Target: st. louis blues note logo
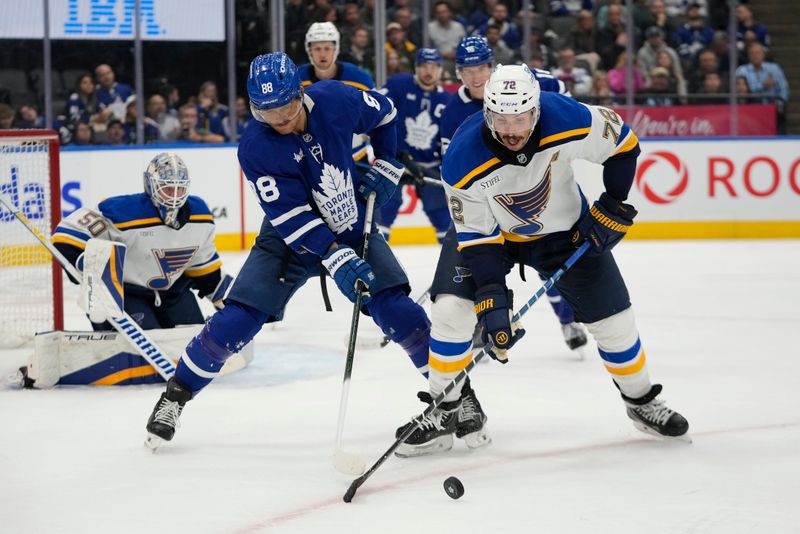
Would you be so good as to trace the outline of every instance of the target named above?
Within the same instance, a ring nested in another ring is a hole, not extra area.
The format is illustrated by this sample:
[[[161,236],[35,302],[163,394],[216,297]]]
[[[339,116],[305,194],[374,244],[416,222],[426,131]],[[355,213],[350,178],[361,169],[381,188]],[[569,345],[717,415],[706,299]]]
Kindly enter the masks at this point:
[[[149,288],[159,290],[167,288],[170,284],[170,277],[183,269],[189,263],[199,247],[189,247],[177,249],[156,249],[152,250],[163,276],[151,278],[147,283]]]
[[[530,235],[535,234],[542,230],[543,225],[536,220],[546,208],[549,201],[552,189],[552,165],[557,159],[560,152],[556,152],[551,159],[542,180],[531,189],[520,193],[495,195],[494,199],[513,216],[522,223],[510,229],[512,233],[520,235]]]
[[[456,276],[453,277],[453,282],[460,283],[464,281],[464,279],[471,276],[471,270],[468,268],[460,266],[455,266]]]

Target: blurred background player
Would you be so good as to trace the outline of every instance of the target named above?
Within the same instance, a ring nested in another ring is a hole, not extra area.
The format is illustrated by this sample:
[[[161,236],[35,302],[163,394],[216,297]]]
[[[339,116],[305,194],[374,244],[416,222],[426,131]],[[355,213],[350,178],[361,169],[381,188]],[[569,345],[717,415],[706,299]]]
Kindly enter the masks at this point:
[[[527,265],[550,277],[585,240],[592,246],[556,284],[596,340],[601,357],[623,399],[628,416],[639,430],[659,436],[678,437],[688,432],[688,421],[660,400],[661,385],[651,383],[628,292],[610,249],[623,238],[638,212],[625,202],[636,172],[636,159],[640,151],[637,137],[613,110],[585,105],[555,93],[540,93],[539,85],[527,66],[497,66],[484,91],[484,114],[471,116],[457,132],[443,161],[443,179],[450,203],[454,226],[443,245],[431,294],[437,296],[432,314],[430,374],[430,397],[438,396],[472,358],[471,338],[476,312],[487,342],[494,344],[490,357],[507,364],[509,351],[525,332],[518,323],[512,323],[513,297],[504,280],[516,262]],[[397,452],[409,456],[450,449],[457,428],[461,387],[455,387]],[[578,158],[602,164],[605,190],[591,208],[575,181],[570,163]],[[461,265],[470,269],[473,277],[461,283],[453,283],[453,275]]]
[[[305,47],[310,63],[300,66],[298,70],[302,86],[306,87],[321,80],[336,80],[364,91],[375,89],[375,84],[369,73],[351,63],[337,60],[340,50],[340,34],[333,22],[318,22],[311,24],[305,35]],[[366,162],[369,158],[369,141],[367,136],[359,135],[354,135],[352,143],[352,155],[354,160]]]
[[[83,253],[89,239],[102,239],[125,244],[127,248],[124,269],[124,310],[144,329],[169,328],[184,324],[201,324],[205,321],[192,290],[197,290],[199,297],[209,297],[217,307],[222,306],[222,296],[233,278],[222,274],[221,261],[214,243],[214,221],[210,210],[201,198],[189,195],[190,178],[185,163],[176,154],[160,153],[150,161],[144,173],[144,192],[111,197],[100,203],[96,209],[80,208],[61,221],[51,238],[55,246],[74,265]],[[93,323],[94,330],[113,330],[109,322]]]
[[[440,123],[441,148],[444,155],[456,130],[469,116],[482,111],[485,85],[490,77],[494,63],[494,54],[485,37],[471,36],[462,39],[456,50],[456,74],[463,84],[457,91],[443,112]],[[583,358],[582,350],[588,341],[585,329],[575,321],[572,307],[562,297],[556,288],[551,288],[547,293],[548,299],[559,321],[565,342],[570,350],[578,350]],[[540,85],[542,91],[554,92],[568,95],[565,85],[546,71],[535,69],[533,73]],[[476,336],[476,344],[480,347],[480,336]]]
[[[440,243],[451,223],[445,195],[441,186],[425,183],[423,177],[439,180],[441,160],[439,128],[439,121],[451,95],[439,85],[442,68],[442,58],[438,50],[431,48],[422,48],[417,53],[415,63],[415,74],[399,73],[390,77],[381,92],[393,100],[398,113],[397,125],[399,160],[407,167],[406,177],[410,174],[415,177],[414,184],[425,212],[435,229],[437,238]],[[381,230],[387,238],[402,203],[402,188],[398,188],[393,197],[381,209]]]
[[[396,161],[396,111],[390,99],[374,91],[362,91],[336,81],[321,81],[303,90],[297,68],[285,53],[274,53],[256,57],[251,64],[247,84],[251,108],[256,121],[245,132],[238,150],[239,162],[266,215],[259,235],[225,300],[226,306],[210,318],[198,336],[188,345],[167,388],[158,401],[147,424],[149,446],[157,447],[161,440],[172,440],[183,405],[213,380],[227,359],[250,341],[265,323],[282,320],[287,302],[308,279],[326,271],[346,297],[355,302],[357,282],[369,286],[363,307],[382,331],[405,350],[420,373],[427,377],[429,322],[423,309],[408,297],[409,281],[381,233],[371,231],[368,263],[361,258],[366,198],[375,193],[377,207],[387,201],[394,193],[404,168]],[[370,170],[359,177],[350,152],[350,139],[354,133],[370,135],[377,159]]]

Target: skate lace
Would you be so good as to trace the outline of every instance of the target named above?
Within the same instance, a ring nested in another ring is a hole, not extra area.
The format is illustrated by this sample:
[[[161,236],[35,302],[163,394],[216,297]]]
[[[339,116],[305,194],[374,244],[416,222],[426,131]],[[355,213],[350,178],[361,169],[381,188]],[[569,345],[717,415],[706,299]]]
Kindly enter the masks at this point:
[[[659,399],[655,399],[646,405],[638,406],[634,409],[644,418],[663,426],[675,412],[666,406],[663,400]]]
[[[435,409],[431,414],[424,418],[419,426],[420,429],[425,430],[431,429],[440,430],[444,428],[442,421],[447,414],[439,409]]]
[[[178,402],[163,399],[154,416],[154,421],[157,422],[169,425],[176,428],[180,426],[179,418],[182,408]]]
[[[474,401],[471,395],[468,395],[462,398],[461,408],[459,411],[459,421],[463,421],[471,419],[477,415],[478,411],[476,408]]]

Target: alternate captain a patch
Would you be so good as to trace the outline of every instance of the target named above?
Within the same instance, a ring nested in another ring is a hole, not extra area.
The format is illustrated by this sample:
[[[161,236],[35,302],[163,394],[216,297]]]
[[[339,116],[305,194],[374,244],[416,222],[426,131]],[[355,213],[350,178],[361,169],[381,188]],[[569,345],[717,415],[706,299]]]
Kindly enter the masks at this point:
[[[527,236],[540,232],[544,226],[537,220],[545,209],[550,199],[552,188],[552,165],[558,158],[560,152],[556,152],[552,157],[542,179],[532,189],[519,193],[504,194],[494,195],[494,200],[510,213],[514,217],[522,223],[511,228],[510,233]]]
[[[155,277],[150,279],[147,284],[149,288],[156,290],[167,288],[170,284],[170,276],[182,270],[191,260],[194,255],[197,251],[199,247],[185,247],[187,248],[152,250],[162,274],[162,277]]]

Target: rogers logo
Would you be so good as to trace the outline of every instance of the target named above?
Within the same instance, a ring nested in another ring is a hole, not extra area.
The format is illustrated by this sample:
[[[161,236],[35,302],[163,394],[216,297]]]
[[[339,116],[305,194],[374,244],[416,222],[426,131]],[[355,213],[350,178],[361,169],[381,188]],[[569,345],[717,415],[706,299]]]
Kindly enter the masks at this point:
[[[688,171],[686,165],[673,152],[657,151],[648,154],[638,166],[635,179],[636,185],[640,192],[650,201],[656,204],[668,204],[676,200],[686,189],[688,185]],[[674,182],[678,182],[670,191],[669,188]]]

